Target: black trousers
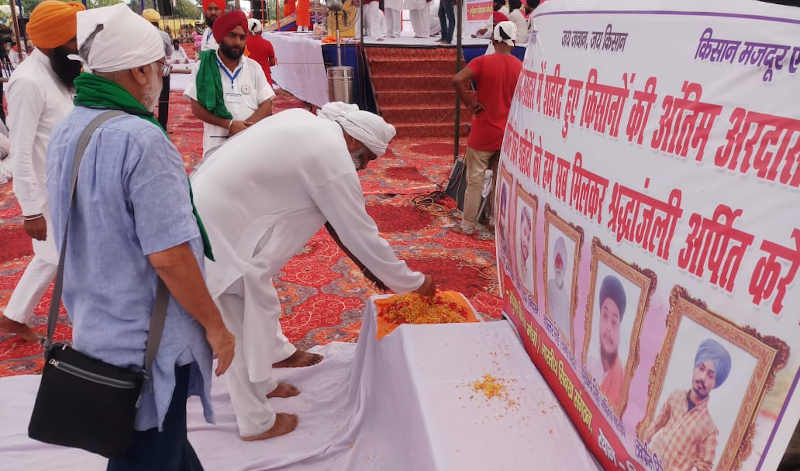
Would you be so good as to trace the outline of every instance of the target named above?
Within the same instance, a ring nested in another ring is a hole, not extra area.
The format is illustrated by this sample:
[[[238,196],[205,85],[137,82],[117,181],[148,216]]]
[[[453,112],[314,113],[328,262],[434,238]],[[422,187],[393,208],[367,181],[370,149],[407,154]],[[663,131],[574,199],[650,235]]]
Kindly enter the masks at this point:
[[[455,26],[455,13],[453,0],[441,0],[439,5],[438,16],[440,21],[441,31],[441,38],[443,41],[452,42]]]
[[[162,126],[166,131],[167,127],[167,123],[169,114],[170,81],[170,75],[166,75],[168,76],[163,77],[162,88],[161,94],[159,98],[158,113],[158,120]]]
[[[203,471],[202,465],[187,438],[186,405],[188,394],[190,372],[193,364],[175,368],[176,382],[171,402],[164,420],[161,433],[157,428],[135,432],[134,443],[123,457],[109,460],[106,471]]]

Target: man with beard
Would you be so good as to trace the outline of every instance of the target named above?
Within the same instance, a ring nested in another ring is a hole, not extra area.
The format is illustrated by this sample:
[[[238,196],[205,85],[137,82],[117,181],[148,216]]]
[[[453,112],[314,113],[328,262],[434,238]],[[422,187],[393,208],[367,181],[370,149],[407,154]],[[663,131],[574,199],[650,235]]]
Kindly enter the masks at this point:
[[[706,339],[700,345],[695,356],[692,378],[692,386],[690,390],[677,390],[669,396],[652,424],[645,432],[642,438],[657,455],[664,469],[670,471],[710,471],[714,463],[719,433],[708,410],[708,405],[711,390],[716,389],[724,383],[731,371],[731,355],[720,343],[712,339]]]
[[[201,51],[212,50],[217,50],[218,46],[218,43],[213,34],[213,23],[224,13],[226,6],[225,0],[204,0],[202,3],[205,20],[207,27],[203,33],[200,48]]]
[[[31,56],[16,69],[9,80],[7,95],[11,147],[10,151],[15,194],[22,210],[25,233],[33,239],[34,256],[17,285],[0,320],[0,332],[16,334],[28,341],[34,341],[38,338],[25,323],[56,274],[58,255],[53,239],[46,187],[46,152],[52,130],[72,111],[73,81],[80,73],[81,63],[67,58],[69,54],[77,53],[76,36],[76,13],[85,9],[80,3],[65,3],[53,0],[48,0],[39,4],[31,14],[26,31],[36,46]]]
[[[281,301],[271,280],[291,257],[300,251],[311,237],[328,221],[345,248],[377,278],[397,293],[415,291],[424,296],[434,295],[435,287],[431,278],[409,269],[380,235],[374,222],[367,212],[357,171],[385,152],[396,131],[379,116],[359,109],[356,105],[334,102],[322,107],[317,117],[301,109],[288,110],[254,125],[239,137],[221,148],[203,164],[192,177],[195,200],[200,215],[204,218],[217,258],[208,268],[208,285],[237,341],[236,354],[227,379],[241,438],[248,441],[266,439],[293,430],[297,423],[297,416],[274,412],[268,398],[294,396],[301,392],[290,384],[276,382],[272,368],[312,366],[322,360],[320,355],[296,349],[283,334],[280,327]]]
[[[250,58],[243,56],[248,34],[248,25],[246,16],[242,11],[234,10],[220,17],[214,22],[213,31],[215,39],[219,44],[219,51],[208,50],[201,52],[199,66],[190,85],[184,94],[191,99],[191,108],[194,115],[204,122],[204,157],[208,156],[228,139],[255,123],[272,114],[272,99],[275,95],[260,65]]]
[[[138,399],[131,448],[108,461],[107,471],[198,471],[203,469],[187,437],[186,404],[188,396],[199,395],[207,422],[212,420],[210,393],[213,353],[218,357],[216,374],[223,374],[233,359],[235,339],[225,327],[219,311],[208,292],[203,275],[204,255],[213,260],[211,247],[192,204],[190,189],[181,156],[153,115],[167,66],[161,37],[152,26],[123,4],[80,12],[77,19],[77,39],[81,59],[91,73],[82,73],[75,81],[75,108],[54,132],[47,155],[48,193],[51,199],[53,226],[59,236],[68,235],[63,250],[63,301],[73,325],[73,348],[86,355],[125,369],[143,365],[148,331],[160,278],[169,292],[164,325],[153,364]],[[103,118],[88,140],[81,161],[76,161],[76,149],[85,129]]]
[[[598,322],[599,358],[595,357],[592,362],[591,370],[601,392],[606,398],[612,409],[618,412],[622,404],[624,380],[623,365],[624,360],[619,357],[620,328],[624,315],[627,302],[624,288],[620,280],[615,275],[607,275],[602,281],[599,292],[599,315]]]
[[[564,341],[569,342],[571,333],[570,324],[570,287],[565,281],[565,270],[568,260],[568,256],[565,241],[563,237],[559,236],[555,241],[553,249],[552,268],[552,276],[548,281],[548,290],[547,294],[548,308],[547,312],[549,316],[555,323],[563,335],[565,335]]]

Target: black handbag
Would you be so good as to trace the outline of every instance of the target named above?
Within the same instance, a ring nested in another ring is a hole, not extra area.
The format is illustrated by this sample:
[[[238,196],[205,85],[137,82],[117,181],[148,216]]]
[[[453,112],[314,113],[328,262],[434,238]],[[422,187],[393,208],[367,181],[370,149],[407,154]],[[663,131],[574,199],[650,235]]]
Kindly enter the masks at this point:
[[[446,194],[456,201],[459,210],[463,210],[464,199],[467,185],[466,174],[466,166],[463,158],[460,157],[455,160],[445,191]]]
[[[73,167],[69,206],[62,242],[53,296],[50,306],[44,349],[45,364],[28,431],[29,437],[43,442],[82,449],[111,458],[119,456],[130,448],[134,435],[134,422],[143,385],[149,380],[149,372],[156,355],[163,330],[169,293],[159,278],[149,329],[143,370],[118,367],[83,354],[66,343],[52,343],[53,336],[60,306],[68,230],[80,162],[93,133],[102,122],[125,113],[110,111],[101,114],[91,121],[78,140]]]

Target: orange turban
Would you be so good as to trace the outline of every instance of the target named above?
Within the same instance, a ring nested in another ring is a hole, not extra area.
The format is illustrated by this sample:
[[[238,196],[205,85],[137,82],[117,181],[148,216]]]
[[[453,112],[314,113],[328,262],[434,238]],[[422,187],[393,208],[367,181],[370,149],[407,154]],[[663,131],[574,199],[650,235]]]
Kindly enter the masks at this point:
[[[208,8],[209,6],[213,4],[215,5],[223,11],[225,11],[226,7],[226,1],[224,0],[203,0],[202,5],[204,13]]]
[[[26,30],[29,37],[37,48],[44,49],[52,49],[63,45],[76,37],[77,31],[76,14],[86,8],[80,3],[67,3],[55,0],[46,0],[36,6],[31,14]]]

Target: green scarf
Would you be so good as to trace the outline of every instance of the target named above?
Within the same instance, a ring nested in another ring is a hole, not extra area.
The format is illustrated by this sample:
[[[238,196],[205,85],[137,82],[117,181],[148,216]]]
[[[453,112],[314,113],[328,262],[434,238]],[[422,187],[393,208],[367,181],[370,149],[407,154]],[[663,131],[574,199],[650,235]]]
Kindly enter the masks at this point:
[[[225,105],[220,71],[217,59],[217,52],[214,50],[208,50],[200,53],[200,62],[196,77],[196,87],[197,101],[210,112],[216,116],[225,119],[233,119],[232,115]]]
[[[166,132],[155,118],[153,113],[144,108],[129,92],[115,82],[93,74],[82,73],[74,82],[76,93],[74,105],[95,109],[104,109],[119,110],[137,116],[150,122],[157,126],[166,134]],[[192,211],[198,226],[202,238],[205,256],[214,262],[211,245],[206,230],[193,201],[193,194],[189,180],[189,192]]]

